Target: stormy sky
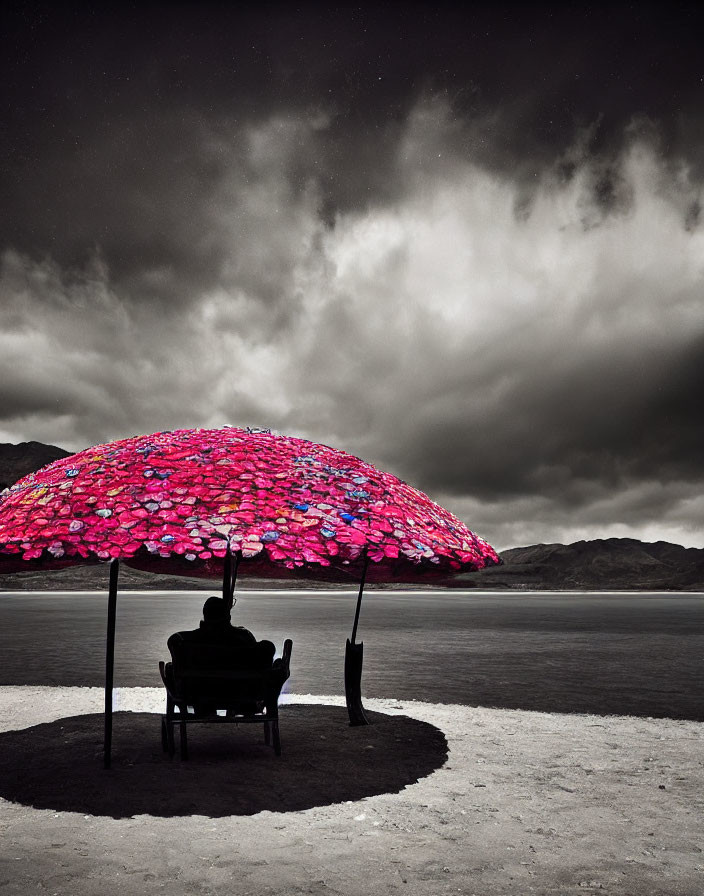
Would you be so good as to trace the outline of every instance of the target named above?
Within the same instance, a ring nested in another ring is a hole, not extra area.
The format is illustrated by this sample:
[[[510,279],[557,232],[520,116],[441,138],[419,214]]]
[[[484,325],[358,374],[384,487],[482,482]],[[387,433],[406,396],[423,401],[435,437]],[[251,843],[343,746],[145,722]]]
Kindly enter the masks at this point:
[[[704,14],[698,5],[391,4],[383,7],[306,4],[118,4],[101,7],[14,3],[3,9],[0,44],[0,442],[42,441],[73,450],[120,437],[180,427],[232,425],[265,427],[346,449],[419,486],[501,550],[516,545],[621,535],[704,547],[702,384],[704,380],[704,53]]]

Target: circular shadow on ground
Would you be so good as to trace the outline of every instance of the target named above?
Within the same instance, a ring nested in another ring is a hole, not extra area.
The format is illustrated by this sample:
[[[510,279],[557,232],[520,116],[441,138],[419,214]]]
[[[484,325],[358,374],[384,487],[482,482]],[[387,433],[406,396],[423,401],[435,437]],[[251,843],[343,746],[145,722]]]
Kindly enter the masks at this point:
[[[163,817],[198,815],[213,817],[254,814],[264,810],[280,812],[295,811],[386,793],[396,793],[442,766],[448,755],[444,734],[432,725],[408,717],[369,712],[370,726],[350,727],[345,707],[289,704],[280,711],[282,754],[279,758],[263,741],[263,725],[194,725],[189,727],[189,761],[180,761],[178,751],[173,761],[162,751],[159,714],[122,712],[114,714],[112,767],[105,771],[102,760],[103,714],[73,716],[19,730],[0,733],[0,797],[35,808],[121,818],[142,814]]]

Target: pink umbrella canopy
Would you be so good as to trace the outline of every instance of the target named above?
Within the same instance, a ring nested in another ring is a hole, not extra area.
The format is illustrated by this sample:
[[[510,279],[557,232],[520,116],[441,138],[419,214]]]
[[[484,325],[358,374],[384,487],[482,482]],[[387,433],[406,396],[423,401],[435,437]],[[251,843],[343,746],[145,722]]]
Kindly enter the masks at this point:
[[[204,577],[220,576],[227,551],[242,558],[241,571],[258,576],[300,575],[333,580],[358,575],[362,556],[368,560],[367,581],[411,581],[425,576],[444,577],[501,562],[493,548],[419,490],[347,453],[305,440],[255,430],[227,427],[219,429],[188,429],[135,437],[93,447],[55,462],[22,479],[0,496],[0,569],[52,568],[118,559],[136,567]]]

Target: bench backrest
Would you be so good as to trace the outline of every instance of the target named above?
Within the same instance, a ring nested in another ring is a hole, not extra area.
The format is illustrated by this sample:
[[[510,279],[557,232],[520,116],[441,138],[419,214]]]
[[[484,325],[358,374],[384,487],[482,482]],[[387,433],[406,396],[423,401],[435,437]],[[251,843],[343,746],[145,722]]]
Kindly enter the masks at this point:
[[[269,641],[263,641],[251,646],[234,646],[229,643],[192,641],[173,636],[168,643],[176,675],[188,673],[221,671],[226,672],[242,671],[253,672],[262,672],[271,668],[276,647]]]
[[[202,703],[215,704],[221,709],[235,708],[243,702],[275,702],[288,675],[288,668],[284,678],[281,668],[273,668],[274,644],[268,641],[263,641],[251,646],[241,646],[224,643],[192,641],[173,636],[169,639],[168,646],[172,656],[175,687],[179,702],[191,705]]]

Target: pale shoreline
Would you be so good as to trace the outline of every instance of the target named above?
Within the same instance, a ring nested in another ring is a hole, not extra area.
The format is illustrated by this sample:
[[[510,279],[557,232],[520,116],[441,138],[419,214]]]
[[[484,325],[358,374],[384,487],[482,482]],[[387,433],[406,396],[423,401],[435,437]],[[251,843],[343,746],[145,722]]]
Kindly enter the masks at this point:
[[[2,892],[20,896],[44,886],[49,893],[89,896],[106,893],[234,894],[303,893],[372,896],[384,894],[564,894],[592,892],[694,896],[704,891],[704,854],[699,842],[704,824],[704,731],[701,723],[620,716],[567,715],[367,698],[367,708],[390,715],[399,714],[436,726],[445,736],[450,754],[442,767],[399,792],[290,812],[265,811],[249,817],[209,818],[197,815],[168,818],[143,815],[118,819],[45,809],[0,800]],[[102,711],[102,688],[0,687],[0,730],[11,731],[70,716]],[[162,712],[163,692],[157,688],[116,689],[117,708],[135,712]],[[345,704],[342,697],[287,695],[282,708],[282,737],[286,738],[286,704]],[[236,764],[226,762],[222,772],[236,770]],[[51,749],[42,756],[51,769]]]

